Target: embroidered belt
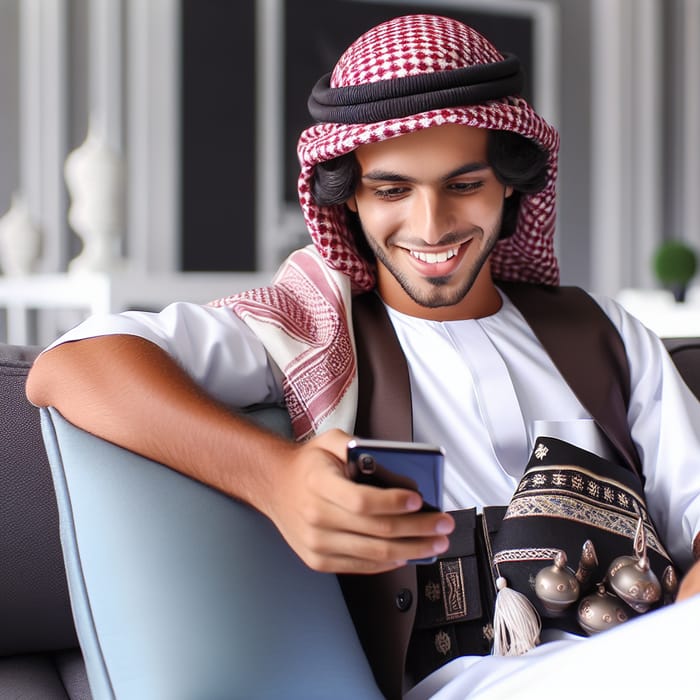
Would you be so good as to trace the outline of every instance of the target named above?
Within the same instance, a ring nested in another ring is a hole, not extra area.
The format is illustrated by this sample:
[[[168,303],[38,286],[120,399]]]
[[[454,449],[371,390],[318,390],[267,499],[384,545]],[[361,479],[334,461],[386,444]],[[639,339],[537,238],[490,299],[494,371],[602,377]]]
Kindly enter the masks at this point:
[[[538,438],[532,455],[508,507],[486,507],[479,516],[474,508],[452,512],[456,523],[448,551],[433,564],[417,567],[418,598],[414,628],[407,656],[407,671],[415,683],[451,659],[464,655],[488,655],[493,637],[493,613],[496,594],[495,577],[503,577],[510,588],[526,596],[540,615],[543,626],[585,635],[606,629],[604,613],[595,625],[591,609],[611,604],[611,597],[620,622],[672,601],[677,583],[674,566],[654,527],[645,502],[641,482],[634,472],[555,438]],[[618,572],[621,568],[634,575],[625,589]],[[553,590],[570,582],[572,592]],[[577,571],[566,567],[567,559],[572,565]]]

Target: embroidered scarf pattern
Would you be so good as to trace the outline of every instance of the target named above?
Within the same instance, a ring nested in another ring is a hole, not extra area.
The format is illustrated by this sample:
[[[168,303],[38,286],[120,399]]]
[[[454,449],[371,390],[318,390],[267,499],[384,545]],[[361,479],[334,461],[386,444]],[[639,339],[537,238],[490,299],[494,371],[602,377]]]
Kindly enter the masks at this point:
[[[357,397],[356,363],[350,312],[350,283],[346,275],[330,269],[311,245],[292,254],[281,268],[269,287],[252,290],[212,302],[212,306],[229,308],[250,326],[266,347],[267,353],[284,374],[283,385],[286,405],[297,441],[309,438],[323,427],[338,427],[350,432],[354,426]]]

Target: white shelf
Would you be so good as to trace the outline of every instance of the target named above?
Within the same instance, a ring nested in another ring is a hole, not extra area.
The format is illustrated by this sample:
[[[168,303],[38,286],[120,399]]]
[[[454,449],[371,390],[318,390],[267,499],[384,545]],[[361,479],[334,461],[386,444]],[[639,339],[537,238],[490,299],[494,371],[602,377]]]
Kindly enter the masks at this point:
[[[129,309],[159,310],[173,301],[187,301],[203,303],[248,289],[269,284],[270,273],[160,273],[147,275],[125,272],[105,274],[41,274],[22,277],[0,277],[0,308],[6,311],[6,325],[5,342],[17,344],[33,343],[43,345],[53,340],[58,331],[53,331],[50,322],[38,331],[32,328],[32,315],[34,311],[75,312],[76,321],[93,314],[117,312]]]

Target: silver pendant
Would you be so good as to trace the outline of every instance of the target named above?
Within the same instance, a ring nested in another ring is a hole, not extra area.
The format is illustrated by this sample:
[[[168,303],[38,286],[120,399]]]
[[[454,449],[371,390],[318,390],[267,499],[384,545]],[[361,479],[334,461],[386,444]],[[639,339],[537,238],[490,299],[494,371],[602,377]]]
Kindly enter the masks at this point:
[[[646,538],[643,522],[640,517],[638,523],[634,543],[634,556],[625,555],[618,557],[611,563],[607,573],[607,580],[613,592],[633,609],[640,613],[646,612],[650,606],[660,600],[662,592],[661,584],[655,574],[650,568],[649,560],[647,555]]]
[[[574,573],[567,565],[567,558],[565,552],[561,550],[556,555],[553,565],[542,569],[538,572],[535,581],[535,594],[548,612],[554,616],[562,614],[564,610],[578,599],[580,591],[579,583]]]
[[[577,616],[579,624],[586,633],[590,635],[610,629],[626,621],[628,616],[620,599],[608,592],[603,584],[599,584],[596,592],[584,597],[579,605]]]

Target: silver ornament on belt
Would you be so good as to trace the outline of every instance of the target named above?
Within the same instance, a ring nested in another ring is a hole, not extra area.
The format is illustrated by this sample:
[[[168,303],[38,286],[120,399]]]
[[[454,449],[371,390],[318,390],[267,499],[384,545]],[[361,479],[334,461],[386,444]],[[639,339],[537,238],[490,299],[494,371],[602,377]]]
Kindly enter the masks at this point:
[[[539,571],[535,579],[535,593],[547,611],[554,616],[558,615],[578,599],[580,591],[580,586],[575,574],[567,565],[567,558],[564,551],[560,550],[555,557],[553,565],[544,568]]]
[[[577,619],[583,630],[590,635],[610,629],[628,620],[628,615],[620,599],[607,591],[604,584],[600,583],[597,587],[597,591],[583,598],[578,607]]]
[[[607,574],[607,582],[614,593],[634,610],[640,613],[644,613],[655,603],[660,600],[662,593],[662,587],[657,577],[651,569],[647,553],[646,534],[641,517],[638,522],[634,540],[634,556],[624,555],[617,557],[609,566]]]
[[[662,587],[664,595],[664,599],[663,603],[665,606],[674,602],[679,588],[679,580],[676,571],[672,565],[668,565],[665,569],[662,578]]]
[[[582,590],[586,587],[590,579],[592,573],[598,565],[598,560],[594,545],[590,539],[585,541],[583,546],[580,560],[575,576]]]

